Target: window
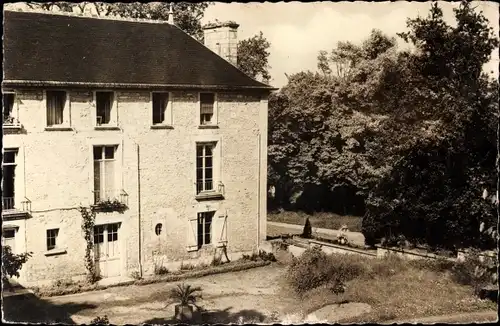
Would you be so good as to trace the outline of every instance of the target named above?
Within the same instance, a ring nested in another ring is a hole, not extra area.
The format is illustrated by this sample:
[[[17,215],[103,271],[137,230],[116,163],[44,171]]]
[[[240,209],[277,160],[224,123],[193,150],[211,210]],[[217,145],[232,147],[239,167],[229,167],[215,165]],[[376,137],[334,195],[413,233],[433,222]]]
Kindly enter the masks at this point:
[[[59,229],[51,229],[47,230],[47,249],[48,251],[56,248],[57,246],[57,240]]]
[[[163,92],[165,93],[159,93],[156,92],[152,93],[152,100],[153,120],[153,124],[164,124],[169,122],[167,116],[166,118],[167,113],[167,109],[169,102],[169,93]]]
[[[213,169],[213,151],[216,144],[210,143],[205,143],[203,144],[197,144],[196,149],[196,175],[197,195],[201,192],[214,190]]]
[[[155,233],[158,237],[161,233],[162,229],[162,225],[163,224],[159,223],[157,225],[156,223],[155,229]]]
[[[16,230],[12,228],[7,228],[9,229],[3,229],[2,232],[2,246],[9,246],[14,254],[16,252],[15,245],[15,238]]]
[[[198,234],[197,240],[198,238],[198,248],[200,248],[204,245],[211,244],[212,236],[211,238],[212,224],[212,220],[215,213],[216,212],[205,212],[201,213],[198,213],[197,236]]]
[[[94,203],[96,204],[101,201],[117,199],[117,192],[115,188],[115,182],[116,176],[115,167],[116,163],[115,156],[117,146],[93,146],[94,172]]]
[[[47,123],[47,126],[61,125],[64,121],[64,110],[66,105],[67,95],[66,91],[47,91],[46,94]]]
[[[110,124],[112,121],[112,114],[114,99],[114,92],[96,92],[96,124],[97,126]]]
[[[18,151],[17,149],[5,149],[3,154],[2,167],[2,175],[3,173],[2,182],[2,199],[3,209],[15,209],[15,178],[16,158]]]
[[[200,93],[200,124],[203,125],[209,125],[213,123],[214,121],[214,114],[215,98],[215,94],[213,93]]]
[[[14,110],[15,97],[15,93],[3,93],[2,105],[3,115],[3,124],[13,124],[14,122],[14,114],[13,110]]]
[[[94,252],[96,260],[103,259],[107,259],[119,256],[120,251],[118,239],[119,223],[114,223],[110,224],[98,225],[94,226]]]

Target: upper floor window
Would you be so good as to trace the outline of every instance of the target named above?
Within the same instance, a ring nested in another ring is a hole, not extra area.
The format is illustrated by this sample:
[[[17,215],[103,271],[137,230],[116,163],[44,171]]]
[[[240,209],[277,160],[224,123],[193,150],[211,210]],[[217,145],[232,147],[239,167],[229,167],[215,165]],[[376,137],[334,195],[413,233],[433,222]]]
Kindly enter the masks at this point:
[[[215,94],[213,93],[200,93],[200,125],[207,125],[216,124],[215,117]]]
[[[196,145],[196,178],[197,194],[201,192],[214,190],[213,167],[213,152],[215,145],[212,143],[201,143]]]
[[[65,120],[65,110],[67,99],[67,93],[64,91],[46,91],[46,98],[47,120],[47,126],[51,126],[60,125],[64,124]]]
[[[15,106],[16,94],[13,92],[6,92],[2,93],[2,101],[3,121],[3,125],[14,125],[18,123],[17,118],[17,112]]]
[[[111,124],[116,121],[114,121],[114,117],[115,113],[113,112],[114,106],[114,92],[108,91],[104,92],[100,91],[95,93],[96,117],[96,126],[107,125]]]
[[[3,209],[15,209],[15,180],[16,158],[19,149],[5,149],[3,154],[2,167],[2,199]]]
[[[94,171],[94,203],[98,203],[102,201],[118,199],[120,194],[116,187],[116,158],[115,160],[117,146],[94,146],[93,149]]]
[[[169,114],[168,110],[169,104],[169,92],[152,92],[152,108],[153,124],[170,124]]]

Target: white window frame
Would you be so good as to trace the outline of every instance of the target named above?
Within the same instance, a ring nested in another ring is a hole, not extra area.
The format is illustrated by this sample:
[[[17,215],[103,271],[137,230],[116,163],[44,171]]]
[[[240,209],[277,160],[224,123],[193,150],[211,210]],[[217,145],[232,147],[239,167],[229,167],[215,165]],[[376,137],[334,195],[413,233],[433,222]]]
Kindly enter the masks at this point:
[[[211,246],[215,245],[214,244],[214,223],[216,223],[216,211],[207,211],[203,212],[198,212],[197,215],[197,227],[199,227],[201,218],[203,222],[201,245],[200,244],[198,229],[196,230],[197,234],[197,244],[198,250],[204,247]],[[210,237],[210,239],[209,243],[205,243],[205,238],[206,234],[205,231],[205,223],[206,225],[205,218],[205,214],[211,214],[211,220],[209,233]]]
[[[106,189],[106,165],[105,162],[108,161],[115,161],[114,168],[112,177],[114,180],[115,188],[110,190],[114,193],[113,194],[114,198],[110,198],[110,200],[119,199],[119,192],[121,191],[120,187],[116,185],[119,180],[117,176],[119,168],[120,169],[118,160],[117,159],[119,149],[119,145],[97,145],[92,147],[93,152],[96,147],[98,148],[101,147],[101,158],[97,160],[95,159],[93,157],[93,165],[98,160],[100,166],[98,170],[102,173],[99,176],[100,186],[99,193]],[[110,148],[108,147],[114,148],[113,157],[112,159],[106,159],[105,154],[106,148]],[[95,175],[93,175],[94,204],[97,204],[97,201],[95,199]],[[99,195],[99,198],[102,199],[102,195]],[[105,176],[102,180],[101,175]]]
[[[194,155],[193,164],[193,176],[194,192],[195,196],[199,196],[208,193],[218,193],[218,187],[221,182],[223,182],[222,170],[222,146],[223,140],[221,135],[207,135],[205,136],[200,136],[194,137],[193,151]],[[213,177],[213,191],[198,192],[197,189],[197,145],[206,143],[207,144],[211,143],[215,145],[212,152],[213,154],[213,171],[212,169]]]
[[[89,162],[88,167],[88,195],[89,193],[88,202],[89,205],[94,205],[94,167],[93,148],[96,146],[114,146],[118,148],[115,152],[115,158],[117,162],[115,169],[115,182],[117,189],[119,188],[124,189],[124,182],[123,173],[124,169],[123,164],[123,156],[124,143],[122,138],[117,136],[108,136],[110,137],[87,138],[88,158]]]
[[[215,92],[199,92],[198,95],[197,104],[197,108],[196,125],[197,125],[202,128],[218,127],[219,122],[218,119],[218,94]],[[212,119],[210,124],[201,124],[201,94],[214,94],[213,114]]]
[[[18,227],[14,226],[6,226],[8,227],[3,226],[2,229],[2,247],[6,245],[6,239],[13,239],[11,240],[13,243],[14,247],[11,247],[12,252],[15,254],[18,252],[17,243],[17,239]],[[4,232],[7,231],[12,231],[14,234],[14,236],[8,238],[4,237]]]
[[[63,89],[53,89],[49,90],[43,90],[43,101],[45,110],[44,111],[45,125],[47,129],[62,127],[71,127],[71,110],[70,91]],[[65,92],[66,98],[63,110],[63,120],[61,124],[48,125],[48,119],[47,92]]]
[[[13,94],[14,96],[12,111],[10,116],[15,120],[12,124],[6,124],[3,126],[14,126],[19,124],[20,123],[19,118],[19,106],[18,93],[14,90],[2,90],[2,102],[3,100],[3,95],[6,94]],[[3,102],[2,105],[3,107]]]
[[[119,116],[118,111],[118,92],[111,90],[104,89],[100,90],[95,90],[91,93],[93,94],[92,105],[93,108],[92,113],[93,126],[98,129],[100,128],[104,129],[108,127],[118,127],[118,120]],[[108,124],[104,124],[98,125],[97,122],[97,93],[101,92],[108,92],[113,93],[113,102],[111,106],[110,118],[110,122]]]
[[[56,250],[59,249],[58,241],[60,230],[59,228],[51,228],[46,230],[46,251]],[[54,246],[53,248],[49,248],[49,242],[48,244],[49,238],[53,238],[54,240]],[[49,231],[55,231],[55,236],[53,237],[49,237]]]
[[[3,184],[4,180],[3,169],[4,166],[14,166],[13,185],[14,189],[12,190],[14,191],[13,204],[14,205],[11,209],[18,209],[19,207],[19,195],[16,195],[17,185],[17,184],[15,176],[19,169],[18,159],[19,155],[19,148],[15,148],[7,147],[9,148],[4,148],[2,155],[2,190],[3,188]],[[4,163],[5,153],[6,152],[14,152],[14,162],[12,163]],[[2,201],[6,199],[2,197]],[[5,207],[2,209],[6,209]]]
[[[172,126],[173,124],[173,111],[172,107],[173,105],[172,92],[164,91],[152,91],[154,92],[150,92],[150,101],[149,105],[151,116],[151,125],[154,126]],[[158,93],[163,94],[168,94],[168,100],[167,107],[165,110],[164,117],[164,121],[160,123],[155,123],[153,119],[153,109],[154,111],[153,102],[153,95]]]

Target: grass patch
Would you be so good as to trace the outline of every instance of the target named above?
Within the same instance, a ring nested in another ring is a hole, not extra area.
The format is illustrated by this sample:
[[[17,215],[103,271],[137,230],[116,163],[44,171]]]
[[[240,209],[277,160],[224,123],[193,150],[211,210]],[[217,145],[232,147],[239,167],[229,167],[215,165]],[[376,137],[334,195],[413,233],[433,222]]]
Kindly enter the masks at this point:
[[[481,311],[497,309],[494,302],[479,299],[474,293],[473,284],[464,284],[456,279],[456,263],[445,260],[405,260],[395,255],[391,255],[378,259],[368,259],[355,255],[327,255],[318,249],[311,248],[290,263],[286,276],[290,288],[298,295],[299,303],[296,308],[301,310],[304,315],[330,304],[353,302],[368,303],[373,309],[370,313],[343,321],[352,323],[371,322],[377,323],[392,320],[410,319],[429,316]],[[345,289],[344,293],[333,293],[331,285],[341,281]]]
[[[361,232],[362,217],[358,216],[340,215],[333,213],[323,212],[319,212],[312,215],[302,212],[285,211],[280,213],[268,213],[267,218],[268,221],[301,225],[303,225],[308,217],[313,228],[322,228],[338,230],[342,226],[346,224],[350,231],[355,232]]]
[[[156,275],[151,277],[124,282],[105,286],[96,284],[90,284],[83,282],[74,282],[70,284],[65,283],[59,286],[56,284],[46,287],[33,287],[32,289],[35,294],[40,297],[48,297],[65,295],[91,291],[104,290],[108,288],[114,287],[134,285],[143,285],[166,282],[174,282],[192,278],[197,278],[205,276],[223,273],[242,271],[247,269],[269,265],[272,262],[263,260],[251,261],[238,260],[218,266],[212,266],[208,267],[204,266],[188,270],[183,270],[174,273],[163,275]]]

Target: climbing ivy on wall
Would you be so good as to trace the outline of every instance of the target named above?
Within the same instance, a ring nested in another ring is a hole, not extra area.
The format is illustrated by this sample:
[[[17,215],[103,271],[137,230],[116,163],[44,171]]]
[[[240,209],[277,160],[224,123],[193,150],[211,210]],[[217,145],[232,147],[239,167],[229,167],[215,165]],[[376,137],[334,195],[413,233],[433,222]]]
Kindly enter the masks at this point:
[[[93,232],[95,221],[96,212],[91,206],[90,208],[84,207],[80,207],[80,212],[82,216],[82,229],[84,233],[84,237],[86,242],[85,261],[85,265],[87,272],[87,280],[92,283],[96,282],[98,279],[94,256],[93,255]]]

